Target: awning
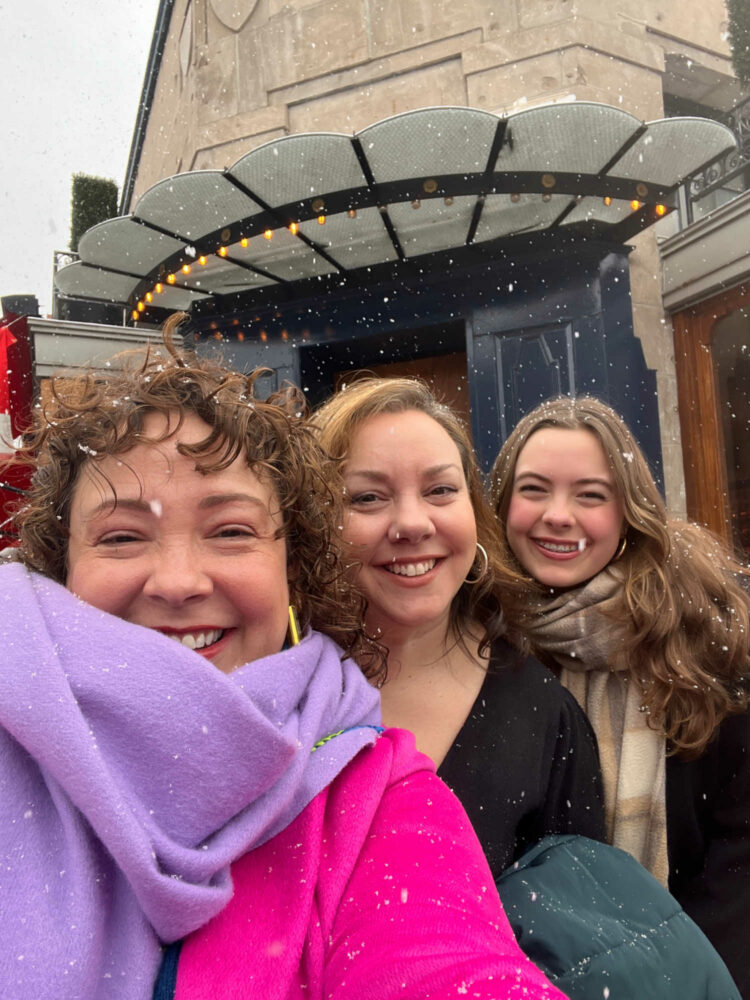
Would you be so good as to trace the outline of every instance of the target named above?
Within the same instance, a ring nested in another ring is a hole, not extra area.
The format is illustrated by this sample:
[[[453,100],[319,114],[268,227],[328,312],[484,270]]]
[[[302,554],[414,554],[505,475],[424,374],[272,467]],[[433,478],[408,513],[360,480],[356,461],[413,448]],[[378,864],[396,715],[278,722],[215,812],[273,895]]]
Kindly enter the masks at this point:
[[[733,132],[721,123],[688,116],[644,123],[619,108],[577,101],[534,108],[503,117],[466,107],[435,107],[408,112],[377,122],[353,136],[333,133],[295,133],[256,148],[225,170],[190,171],[158,182],[140,198],[132,215],[111,219],[88,230],[79,242],[80,260],[61,269],[54,280],[61,296],[127,305],[134,319],[176,310],[226,308],[227,298],[252,308],[253,301],[268,301],[269,290],[282,290],[287,298],[317,279],[336,278],[355,283],[373,268],[465,248],[492,248],[533,234],[564,233],[572,240],[601,239],[621,244],[674,208],[676,190],[684,179],[737,146]]]

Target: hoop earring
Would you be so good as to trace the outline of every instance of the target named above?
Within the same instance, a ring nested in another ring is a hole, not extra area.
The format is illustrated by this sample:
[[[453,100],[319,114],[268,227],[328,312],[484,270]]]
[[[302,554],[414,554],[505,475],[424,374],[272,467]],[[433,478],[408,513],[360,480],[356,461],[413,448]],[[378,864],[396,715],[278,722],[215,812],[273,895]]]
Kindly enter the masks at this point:
[[[290,604],[288,611],[288,642],[290,646],[296,646],[300,643],[299,627],[294,606]]]
[[[618,561],[624,553],[627,547],[627,536],[623,536],[614,556],[612,560],[614,562]]]
[[[475,585],[484,579],[487,574],[489,566],[489,559],[485,548],[481,543],[477,542],[476,545],[478,551],[482,556],[484,560],[484,564],[477,578],[471,579],[467,576],[463,582],[470,585]]]

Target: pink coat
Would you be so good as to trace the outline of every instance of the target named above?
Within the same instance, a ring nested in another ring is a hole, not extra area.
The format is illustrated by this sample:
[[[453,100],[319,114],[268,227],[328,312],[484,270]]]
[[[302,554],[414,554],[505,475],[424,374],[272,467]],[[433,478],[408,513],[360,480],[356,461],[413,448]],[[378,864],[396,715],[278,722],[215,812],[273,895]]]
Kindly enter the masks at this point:
[[[363,750],[327,788],[284,831],[231,866],[235,889],[233,899],[219,915],[184,941],[179,963],[175,1000],[418,1000],[536,998],[562,1000],[562,996],[520,951],[502,909],[488,866],[459,801],[436,776],[431,762],[416,751],[413,734],[389,729],[373,747]]]

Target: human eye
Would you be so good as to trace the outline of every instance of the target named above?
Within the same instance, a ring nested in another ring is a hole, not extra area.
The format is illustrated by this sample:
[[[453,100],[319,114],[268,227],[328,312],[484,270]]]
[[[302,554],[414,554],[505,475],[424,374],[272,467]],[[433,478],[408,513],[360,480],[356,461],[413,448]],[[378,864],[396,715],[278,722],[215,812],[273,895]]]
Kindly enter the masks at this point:
[[[349,500],[350,505],[356,507],[364,508],[373,506],[379,502],[382,498],[376,493],[372,491],[363,491],[357,493],[351,494]]]
[[[516,486],[516,489],[519,494],[532,498],[539,497],[545,494],[546,490],[541,484],[530,482],[526,482]]]
[[[458,493],[458,487],[448,484],[440,484],[432,487],[428,490],[428,496],[440,499],[445,499],[450,498]]]
[[[245,539],[258,537],[259,533],[258,529],[254,526],[249,524],[231,524],[227,525],[222,525],[214,529],[212,534],[214,538],[223,539]]]
[[[607,494],[603,491],[593,489],[582,491],[579,495],[580,499],[585,502],[594,504],[606,502],[609,498]]]
[[[135,543],[142,541],[141,536],[135,532],[124,530],[110,531],[97,539],[97,545],[101,546],[114,548]]]

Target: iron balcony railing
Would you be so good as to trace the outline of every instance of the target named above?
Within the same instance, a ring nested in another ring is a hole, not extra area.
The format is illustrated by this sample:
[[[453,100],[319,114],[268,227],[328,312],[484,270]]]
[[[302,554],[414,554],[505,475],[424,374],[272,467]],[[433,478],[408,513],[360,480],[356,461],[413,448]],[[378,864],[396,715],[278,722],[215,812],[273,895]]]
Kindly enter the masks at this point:
[[[724,113],[714,116],[732,129],[737,138],[738,149],[715,161],[699,172],[689,177],[684,186],[680,205],[683,228],[708,212],[732,200],[750,188],[750,95]]]

